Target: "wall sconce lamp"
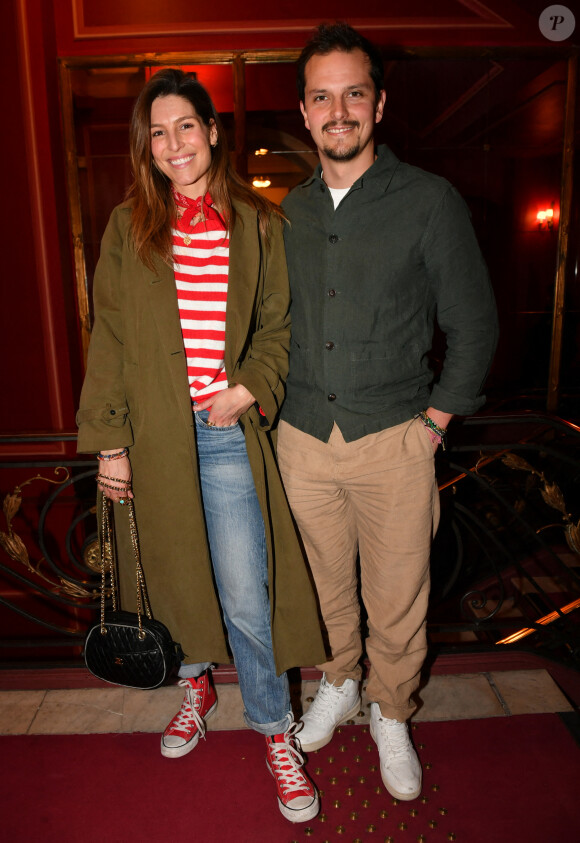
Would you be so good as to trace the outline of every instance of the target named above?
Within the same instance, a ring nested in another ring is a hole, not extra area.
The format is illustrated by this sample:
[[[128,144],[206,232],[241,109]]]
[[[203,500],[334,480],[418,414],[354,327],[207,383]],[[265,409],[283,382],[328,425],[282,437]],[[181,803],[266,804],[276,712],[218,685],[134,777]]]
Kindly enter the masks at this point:
[[[545,226],[548,230],[552,230],[553,226],[553,220],[554,214],[553,205],[549,208],[542,210],[538,211],[537,216],[538,226],[539,230],[543,230]]]
[[[254,151],[255,156],[264,156],[268,154],[269,150],[266,148],[259,148]]]
[[[271,185],[271,181],[268,177],[258,176],[253,179],[252,183],[255,188],[266,188]]]

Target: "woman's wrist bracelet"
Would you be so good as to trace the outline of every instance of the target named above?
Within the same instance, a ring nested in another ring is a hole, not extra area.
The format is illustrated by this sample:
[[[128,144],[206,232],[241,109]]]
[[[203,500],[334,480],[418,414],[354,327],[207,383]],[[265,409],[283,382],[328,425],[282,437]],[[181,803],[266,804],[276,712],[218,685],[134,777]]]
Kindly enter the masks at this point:
[[[119,459],[123,457],[128,456],[129,452],[128,448],[124,446],[124,448],[118,451],[111,454],[104,454],[100,451],[97,455],[97,459],[103,461],[107,461]]]

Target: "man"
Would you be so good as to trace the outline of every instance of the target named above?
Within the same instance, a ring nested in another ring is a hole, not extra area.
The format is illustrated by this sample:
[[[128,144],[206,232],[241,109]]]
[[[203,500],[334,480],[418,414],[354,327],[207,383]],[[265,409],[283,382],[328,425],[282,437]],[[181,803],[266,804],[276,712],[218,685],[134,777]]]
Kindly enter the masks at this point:
[[[417,688],[426,650],[425,622],[429,588],[429,552],[440,514],[433,456],[453,415],[473,413],[485,400],[479,396],[496,346],[497,324],[493,295],[465,204],[451,185],[443,179],[401,162],[387,147],[374,148],[374,125],[381,120],[385,103],[382,60],[376,48],[346,24],[321,25],[297,62],[301,112],[321,157],[314,175],[291,192],[282,205],[289,221],[285,235],[292,296],[292,340],[287,394],[279,430],[279,465],[313,573],[333,658],[318,667],[324,674],[314,702],[302,718],[301,746],[307,752],[329,743],[336,727],[359,711],[362,649],[356,561],[360,558],[360,583],[368,620],[367,656],[370,662],[367,690],[371,704],[371,734],[378,746],[384,785],[394,797],[410,801],[421,793],[421,768],[405,724],[415,707],[410,697]],[[435,320],[446,335],[447,347],[443,369],[435,383],[428,364]]]

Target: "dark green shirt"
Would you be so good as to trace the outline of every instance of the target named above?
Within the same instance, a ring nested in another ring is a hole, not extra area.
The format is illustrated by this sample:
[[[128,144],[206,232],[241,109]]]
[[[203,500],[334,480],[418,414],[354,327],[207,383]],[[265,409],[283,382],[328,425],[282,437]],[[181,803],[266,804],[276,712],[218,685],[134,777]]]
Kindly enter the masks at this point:
[[[464,415],[476,411],[485,401],[481,393],[497,343],[496,305],[486,269],[464,201],[446,180],[399,161],[387,147],[380,146],[376,161],[355,183],[336,209],[319,167],[311,178],[288,194],[282,205],[290,223],[284,231],[292,297],[292,334],[289,375],[282,419],[323,441],[327,441],[335,421],[347,442],[405,421],[430,404],[442,412]],[[446,336],[447,346],[443,370],[435,384],[428,360],[436,320]]]

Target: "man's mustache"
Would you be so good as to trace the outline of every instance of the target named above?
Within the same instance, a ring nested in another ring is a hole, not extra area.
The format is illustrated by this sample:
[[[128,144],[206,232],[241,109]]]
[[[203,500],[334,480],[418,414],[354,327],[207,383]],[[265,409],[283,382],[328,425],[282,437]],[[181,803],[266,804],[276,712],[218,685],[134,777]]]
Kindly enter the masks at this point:
[[[342,127],[347,127],[358,128],[360,125],[358,121],[352,120],[347,120],[343,121],[330,121],[322,126],[322,131],[324,132],[331,128]]]

